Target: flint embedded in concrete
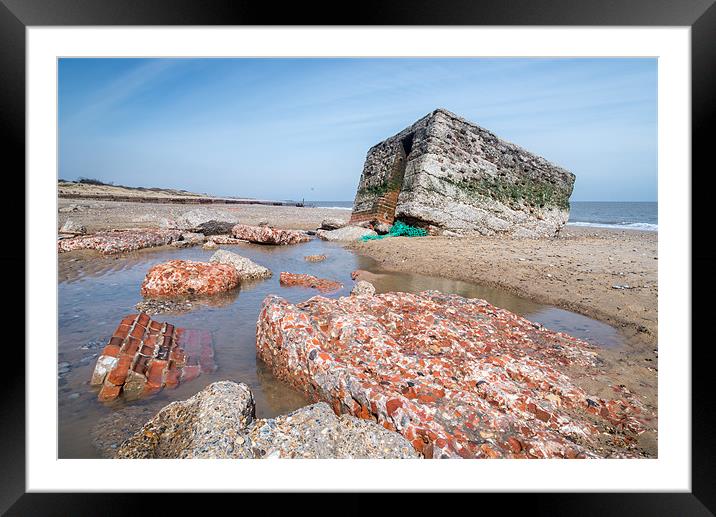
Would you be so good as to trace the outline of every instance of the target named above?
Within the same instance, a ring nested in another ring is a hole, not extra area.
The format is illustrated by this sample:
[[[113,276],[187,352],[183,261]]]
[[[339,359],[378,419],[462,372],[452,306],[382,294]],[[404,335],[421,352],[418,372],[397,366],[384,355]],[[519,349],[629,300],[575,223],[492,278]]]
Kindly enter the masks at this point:
[[[402,131],[371,148],[368,152],[355,199],[350,224],[372,221],[391,224],[398,219],[415,226],[434,227],[459,233],[491,235],[500,233],[529,237],[554,236],[569,218],[569,201],[575,178],[573,174],[522,148],[499,138],[489,131],[443,109],[437,109]]]

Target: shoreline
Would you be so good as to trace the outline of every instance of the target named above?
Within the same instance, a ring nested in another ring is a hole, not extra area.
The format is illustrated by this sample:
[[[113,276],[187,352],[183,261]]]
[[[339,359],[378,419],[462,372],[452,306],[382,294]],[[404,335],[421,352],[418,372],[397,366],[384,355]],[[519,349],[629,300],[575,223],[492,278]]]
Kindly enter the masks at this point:
[[[553,239],[517,239],[501,237],[426,237],[416,238],[396,237],[366,242],[345,242],[344,247],[376,261],[383,271],[407,272],[463,281],[504,290],[537,303],[551,305],[582,314],[619,328],[651,345],[657,342],[657,254],[658,232],[628,228],[620,229],[566,225],[558,237]],[[94,199],[75,199],[59,198],[58,228],[69,219],[86,226],[89,232],[111,229],[158,227],[162,219],[173,219],[196,207],[158,202],[98,201]],[[326,207],[300,207],[251,204],[236,206],[212,206],[211,210],[220,210],[246,224],[256,225],[263,221],[279,229],[315,230],[325,218],[348,220],[350,212]],[[73,205],[80,207],[75,211],[66,211]],[[613,289],[626,284],[629,289]]]

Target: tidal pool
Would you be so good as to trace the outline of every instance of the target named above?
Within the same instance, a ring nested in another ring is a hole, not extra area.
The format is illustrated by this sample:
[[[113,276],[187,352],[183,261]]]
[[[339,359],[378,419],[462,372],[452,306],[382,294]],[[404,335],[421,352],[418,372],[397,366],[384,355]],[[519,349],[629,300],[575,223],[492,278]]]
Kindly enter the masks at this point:
[[[128,405],[143,407],[154,413],[171,401],[186,399],[216,380],[231,380],[248,383],[254,392],[258,417],[273,417],[310,403],[302,395],[276,379],[256,358],[255,349],[256,324],[262,300],[269,294],[278,294],[294,304],[320,293],[312,289],[280,287],[279,272],[305,273],[342,282],[342,290],[322,296],[335,297],[348,295],[353,284],[350,273],[357,268],[369,271],[377,292],[436,290],[472,298],[481,298],[555,330],[568,333],[599,346],[614,348],[624,344],[624,337],[613,327],[581,315],[526,300],[500,290],[457,281],[412,274],[384,272],[373,259],[359,256],[335,244],[315,239],[308,243],[290,246],[267,246],[244,244],[220,247],[243,255],[272,270],[274,274],[270,279],[249,283],[208,303],[198,302],[189,313],[151,316],[158,321],[168,321],[179,327],[206,329],[212,332],[218,369],[213,374],[205,374],[174,389],[166,389],[149,399],[126,403],[120,399],[106,406],[97,400],[97,389],[88,385],[96,358],[123,316],[136,312],[134,305],[141,300],[140,286],[147,271],[152,265],[172,259],[208,260],[214,252],[195,247],[182,249],[164,248],[104,257],[92,252],[73,252],[60,255],[58,274],[58,395],[59,425],[58,448],[60,458],[96,458],[101,456],[92,443],[92,431],[98,420]],[[305,262],[304,255],[326,254],[327,260],[316,263]]]

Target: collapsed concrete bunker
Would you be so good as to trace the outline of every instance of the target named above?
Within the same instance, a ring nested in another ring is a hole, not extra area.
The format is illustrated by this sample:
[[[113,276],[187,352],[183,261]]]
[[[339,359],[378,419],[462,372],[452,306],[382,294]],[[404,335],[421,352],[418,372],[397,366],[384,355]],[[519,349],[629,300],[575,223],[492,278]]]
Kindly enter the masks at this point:
[[[463,234],[507,234],[520,237],[546,237],[556,235],[569,218],[569,202],[576,175],[516,145],[502,140],[492,133],[444,109],[437,109],[404,130],[372,147],[368,152],[355,198],[350,223],[356,224],[368,221],[392,224],[396,219],[415,226],[447,230]]]

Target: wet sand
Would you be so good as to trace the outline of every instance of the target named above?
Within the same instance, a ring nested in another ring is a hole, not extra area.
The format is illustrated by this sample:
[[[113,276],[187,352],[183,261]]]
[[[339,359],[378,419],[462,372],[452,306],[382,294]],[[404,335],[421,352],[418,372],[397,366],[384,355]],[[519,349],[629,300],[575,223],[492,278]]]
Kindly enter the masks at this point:
[[[379,261],[384,270],[412,272],[477,283],[506,290],[537,302],[553,305],[589,316],[638,335],[646,344],[655,345],[657,341],[657,248],[658,232],[585,228],[566,226],[559,238],[538,240],[491,237],[448,238],[444,237],[409,238],[401,237],[349,244],[350,249]],[[630,286],[621,289],[614,286]]]

